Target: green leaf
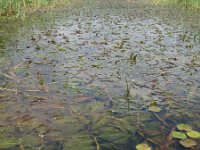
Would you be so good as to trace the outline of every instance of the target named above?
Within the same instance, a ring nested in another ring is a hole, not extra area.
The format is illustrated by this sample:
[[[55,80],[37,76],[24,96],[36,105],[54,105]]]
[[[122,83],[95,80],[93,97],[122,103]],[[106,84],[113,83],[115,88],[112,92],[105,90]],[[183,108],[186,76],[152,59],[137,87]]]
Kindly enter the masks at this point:
[[[119,131],[121,130],[117,130],[117,128],[110,126],[105,126],[107,127],[102,127],[99,132],[100,132],[100,135],[97,137],[103,140],[104,141],[106,141],[110,143],[117,140],[124,138],[125,138],[126,132],[125,134],[121,132]]]
[[[77,149],[86,150],[93,150],[95,149],[94,140],[88,133],[80,133],[77,135],[73,135],[67,138],[66,139],[64,142],[64,150],[79,150]]]
[[[177,129],[181,131],[191,131],[192,129],[192,127],[190,125],[186,124],[179,124],[178,126],[177,124]]]
[[[0,148],[5,148],[5,149],[14,147],[15,146],[19,144],[20,142],[18,140],[14,139],[0,139]]]
[[[193,130],[189,131],[186,133],[190,138],[196,138],[194,139],[200,138],[200,132]]]
[[[97,130],[97,131],[101,128],[107,123],[109,122],[108,118],[104,116],[93,116],[93,120],[94,124],[93,122],[93,128],[92,126],[93,130]]]
[[[152,101],[150,104],[150,106],[157,106],[157,102],[156,101]]]
[[[136,149],[139,150],[151,150],[151,147],[146,144],[143,143],[141,144],[136,145]]]
[[[92,67],[96,68],[100,68],[100,64],[93,64]]]
[[[66,51],[66,49],[64,48],[58,48],[58,51]]]
[[[173,131],[172,133],[172,137],[178,139],[186,139],[187,137],[184,133],[180,132]]]
[[[22,139],[23,142],[25,146],[30,147],[31,147],[41,144],[41,140],[39,136],[35,136],[30,134],[27,134],[23,136]]]
[[[161,110],[162,109],[156,106],[150,106],[149,109],[149,111],[156,112],[160,112]]]
[[[187,148],[193,147],[197,145],[196,141],[195,141],[191,139],[186,139],[182,141],[180,141],[180,143],[181,145]]]

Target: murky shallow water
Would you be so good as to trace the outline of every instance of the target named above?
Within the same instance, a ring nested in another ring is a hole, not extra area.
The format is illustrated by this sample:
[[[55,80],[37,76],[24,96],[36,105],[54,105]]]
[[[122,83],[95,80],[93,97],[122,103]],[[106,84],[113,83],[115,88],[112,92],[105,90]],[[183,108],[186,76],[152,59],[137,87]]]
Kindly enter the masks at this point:
[[[35,26],[20,28],[13,43],[9,41],[5,50],[11,53],[6,58],[1,56],[0,95],[0,105],[1,109],[0,124],[2,141],[0,144],[1,148],[16,149],[55,149],[74,150],[81,149],[89,150],[102,148],[102,150],[113,149],[134,149],[137,144],[145,142],[155,148],[162,149],[184,149],[177,140],[170,138],[170,134],[175,128],[177,124],[184,123],[190,124],[194,130],[200,131],[200,113],[199,109],[200,99],[200,75],[199,71],[200,63],[200,41],[197,27],[190,28],[173,20],[168,22],[160,16],[144,17],[146,8],[140,9],[140,14],[133,3],[127,2],[122,2],[111,5],[107,0],[100,5],[99,1],[94,2],[88,1],[92,6],[84,5],[83,9],[76,9],[74,14],[57,18],[57,22],[43,28]],[[148,109],[155,105],[162,110],[159,112],[152,112]],[[198,144],[195,149],[199,148]]]

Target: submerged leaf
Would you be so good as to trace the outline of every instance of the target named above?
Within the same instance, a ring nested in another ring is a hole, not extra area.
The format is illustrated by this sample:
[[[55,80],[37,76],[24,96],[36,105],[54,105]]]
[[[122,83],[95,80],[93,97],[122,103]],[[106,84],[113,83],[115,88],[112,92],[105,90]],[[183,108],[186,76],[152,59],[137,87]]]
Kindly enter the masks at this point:
[[[178,126],[177,124],[177,129],[183,131],[191,131],[192,129],[192,127],[190,125],[186,124],[179,124]]]
[[[194,139],[199,138],[200,138],[200,132],[193,130],[189,131],[186,133],[190,138],[196,138]]]
[[[150,106],[149,109],[149,111],[156,112],[160,112],[161,110],[162,109],[156,106]]]
[[[2,149],[6,148],[5,149],[11,148],[19,144],[19,141],[15,139],[0,139],[0,148]]]
[[[180,141],[180,143],[181,145],[187,148],[193,147],[197,145],[196,141],[195,141],[191,139],[186,139],[182,141]]]
[[[144,144],[140,144],[136,145],[136,149],[139,150],[151,150],[151,147],[146,144],[142,143]]]
[[[41,144],[41,140],[39,136],[31,135],[32,134],[27,134],[23,136],[22,139],[23,142],[25,146],[30,147],[31,147]]]
[[[187,137],[184,133],[180,132],[173,131],[172,133],[172,137],[178,139],[186,139]]]
[[[109,122],[108,118],[104,116],[94,116],[93,123],[93,128],[92,126],[93,130],[98,130],[102,127],[107,123]]]
[[[69,137],[68,136],[64,142],[64,149],[62,150],[79,150],[77,149],[86,150],[93,150],[95,149],[94,144],[94,139],[87,133],[80,133],[77,135],[73,135]]]

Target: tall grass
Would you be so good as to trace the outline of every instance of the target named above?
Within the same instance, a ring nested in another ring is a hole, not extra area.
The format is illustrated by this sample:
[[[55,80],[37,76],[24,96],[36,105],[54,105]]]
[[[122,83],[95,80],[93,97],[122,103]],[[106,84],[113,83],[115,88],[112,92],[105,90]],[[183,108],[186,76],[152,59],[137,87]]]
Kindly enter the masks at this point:
[[[10,16],[14,15],[18,17],[24,18],[26,13],[34,11],[40,8],[51,8],[56,6],[65,4],[66,3],[70,1],[68,0],[0,0],[0,16]]]
[[[170,4],[176,4],[186,7],[184,8],[189,8],[200,9],[200,0],[155,0],[153,1],[157,3]]]

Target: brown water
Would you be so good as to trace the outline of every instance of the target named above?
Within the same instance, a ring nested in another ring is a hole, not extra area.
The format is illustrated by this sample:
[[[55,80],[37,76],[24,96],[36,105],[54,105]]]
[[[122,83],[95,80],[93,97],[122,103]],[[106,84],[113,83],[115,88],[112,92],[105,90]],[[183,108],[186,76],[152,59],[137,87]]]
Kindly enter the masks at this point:
[[[1,28],[0,83],[0,106],[1,110],[0,121],[0,148],[12,149],[79,150],[101,149],[106,150],[117,149],[130,150],[135,149],[137,144],[146,143],[154,149],[171,149],[184,150],[185,148],[180,145],[178,140],[171,138],[170,133],[176,129],[177,124],[185,123],[191,125],[193,130],[200,131],[200,74],[199,70],[200,64],[200,43],[199,24],[200,16],[198,12],[175,7],[158,6],[141,1],[97,0],[88,0],[74,4],[67,10],[58,11],[53,13],[43,13],[27,18],[22,24],[11,20],[1,20]],[[151,112],[151,106],[159,108],[159,112]],[[192,149],[199,149],[199,144]],[[196,143],[200,141],[195,138]]]

